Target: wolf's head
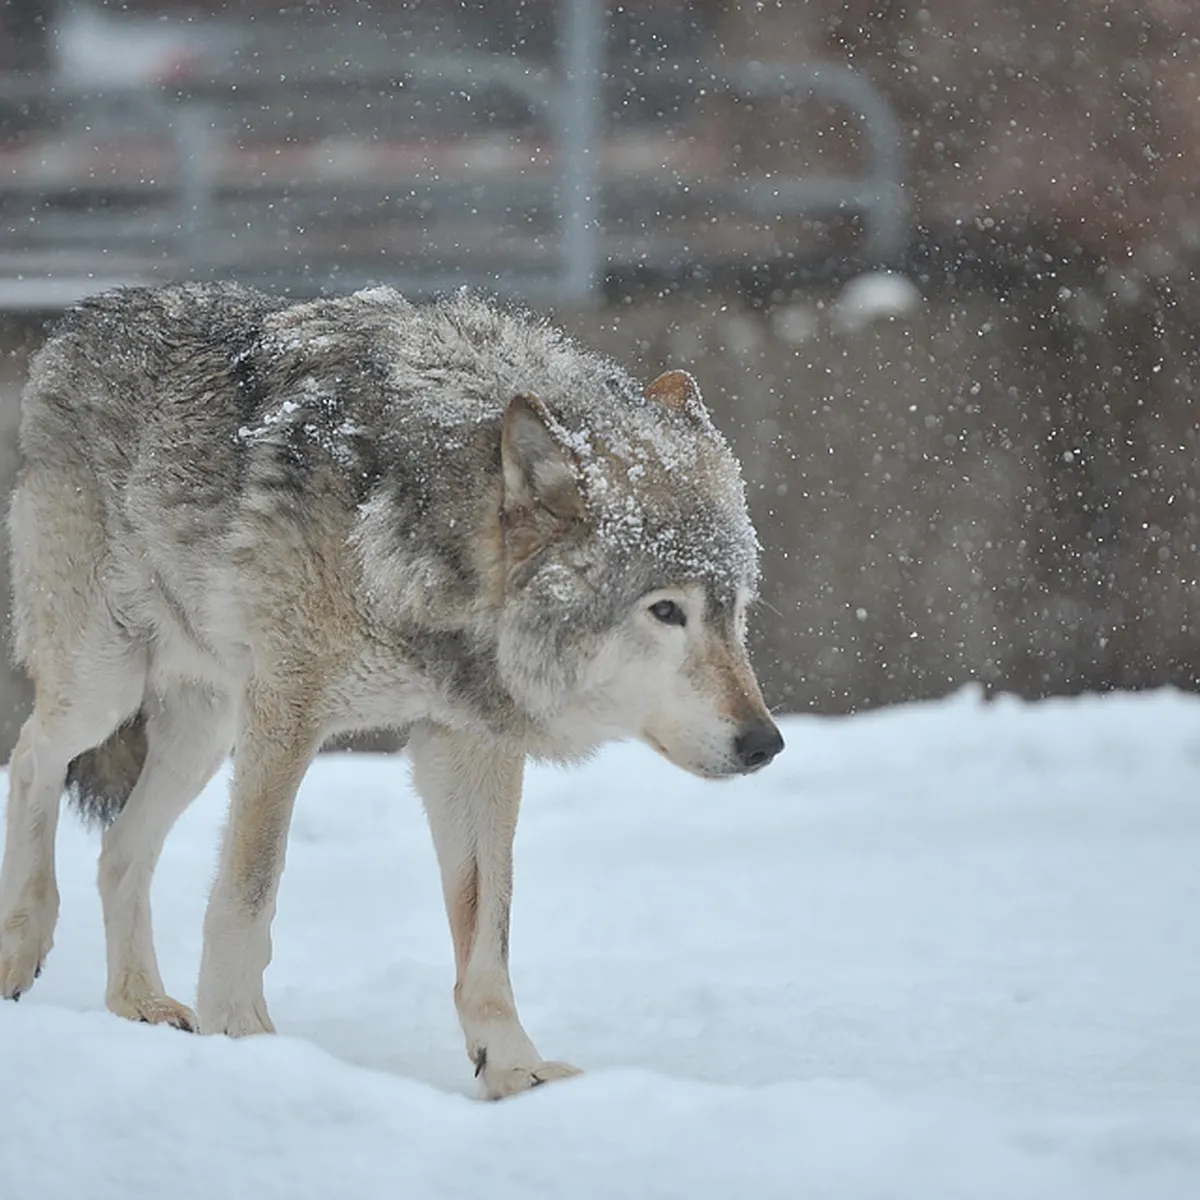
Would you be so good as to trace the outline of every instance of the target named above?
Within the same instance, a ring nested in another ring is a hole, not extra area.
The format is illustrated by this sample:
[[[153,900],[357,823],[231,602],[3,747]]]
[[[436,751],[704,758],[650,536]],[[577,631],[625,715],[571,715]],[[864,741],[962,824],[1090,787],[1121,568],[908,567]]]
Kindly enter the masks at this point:
[[[500,621],[500,668],[507,687],[545,733],[548,755],[575,757],[612,738],[639,737],[674,763],[704,778],[723,778],[764,767],[784,746],[768,712],[745,650],[746,613],[757,586],[757,540],[747,512],[739,465],[710,420],[692,376],[671,370],[638,394],[622,376],[605,381],[606,394],[581,405],[516,395],[508,405],[502,425],[502,529],[505,593]]]

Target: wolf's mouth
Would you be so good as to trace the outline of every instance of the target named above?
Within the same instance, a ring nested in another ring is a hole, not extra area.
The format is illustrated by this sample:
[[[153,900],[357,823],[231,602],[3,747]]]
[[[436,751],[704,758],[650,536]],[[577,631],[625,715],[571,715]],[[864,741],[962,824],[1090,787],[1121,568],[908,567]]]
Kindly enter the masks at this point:
[[[643,730],[643,738],[649,745],[664,757],[670,760],[670,756],[661,742],[651,734]]]
[[[674,766],[686,771],[700,778],[711,781],[720,781],[735,778],[742,773],[735,769],[725,770],[711,768],[689,761],[682,761],[671,755],[661,741],[647,731],[643,731],[641,736],[646,743]]]

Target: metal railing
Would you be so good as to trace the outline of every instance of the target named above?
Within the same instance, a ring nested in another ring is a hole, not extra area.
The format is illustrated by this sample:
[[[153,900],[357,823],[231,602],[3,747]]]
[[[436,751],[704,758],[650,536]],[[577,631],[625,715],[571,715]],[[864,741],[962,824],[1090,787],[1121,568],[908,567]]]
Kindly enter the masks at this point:
[[[755,229],[786,217],[862,219],[861,259],[879,266],[896,262],[908,236],[901,137],[888,106],[865,78],[836,64],[740,64],[712,71],[695,64],[659,63],[655,71],[679,86],[749,100],[812,96],[852,114],[863,130],[862,171],[836,175],[731,174],[721,163],[721,149],[663,128],[614,137],[605,120],[602,0],[561,0],[559,68],[531,67],[514,58],[476,55],[411,56],[382,74],[311,74],[268,82],[250,75],[189,84],[186,89],[142,88],[86,93],[43,80],[0,78],[0,126],[24,127],[0,146],[0,307],[55,308],[111,283],[218,274],[306,295],[385,281],[417,294],[469,284],[553,303],[586,304],[597,296],[607,277],[633,266],[662,270],[720,258],[764,261],[779,248]],[[427,134],[428,119],[464,95],[469,109],[503,106],[522,115],[497,131],[486,123]],[[379,114],[403,109],[402,136],[373,124]],[[668,237],[671,221],[721,232]],[[637,236],[621,235],[641,210],[654,216]],[[284,133],[272,113],[290,115]]]
[[[906,236],[907,206],[903,191],[904,164],[900,126],[885,101],[865,77],[843,65],[830,63],[768,64],[753,62],[732,72],[728,86],[740,94],[757,98],[772,95],[809,93],[844,105],[862,118],[868,145],[867,171],[860,176],[750,178],[744,184],[744,196],[751,209],[759,214],[857,211],[866,217],[868,229],[864,255],[883,264],[896,261],[903,252]]]

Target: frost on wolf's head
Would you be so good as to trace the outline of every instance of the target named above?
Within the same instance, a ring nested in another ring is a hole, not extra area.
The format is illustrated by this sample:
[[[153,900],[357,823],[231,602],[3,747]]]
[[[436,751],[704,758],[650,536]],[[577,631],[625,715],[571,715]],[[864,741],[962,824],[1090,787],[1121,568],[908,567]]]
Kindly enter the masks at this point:
[[[739,586],[754,589],[758,580],[758,541],[747,511],[740,469],[723,439],[709,423],[707,432],[689,428],[690,416],[657,411],[654,403],[633,409],[618,429],[605,429],[602,421],[580,429],[559,432],[577,462],[582,492],[609,555],[653,573],[653,586],[701,579],[722,596],[732,596]]]

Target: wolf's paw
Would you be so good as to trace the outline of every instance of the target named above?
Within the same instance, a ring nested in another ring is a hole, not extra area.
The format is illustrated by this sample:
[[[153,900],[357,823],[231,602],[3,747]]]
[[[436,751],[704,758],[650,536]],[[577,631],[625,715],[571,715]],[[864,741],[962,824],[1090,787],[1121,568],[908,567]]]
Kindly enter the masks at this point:
[[[0,922],[0,998],[19,1000],[22,994],[29,990],[40,973],[53,942],[53,920],[39,920],[27,911],[18,911]]]
[[[124,1018],[150,1024],[166,1024],[185,1032],[196,1032],[199,1026],[196,1014],[188,1007],[163,994],[147,994],[139,996],[110,996],[106,1002],[111,1012]]]
[[[581,1075],[582,1071],[570,1064],[556,1061],[541,1061],[529,1067],[499,1066],[493,1068],[488,1062],[485,1051],[478,1066],[477,1073],[481,1079],[486,1097],[491,1100],[499,1100],[526,1091],[544,1084]]]
[[[240,1037],[261,1034],[273,1034],[275,1030],[263,998],[243,1003],[223,1002],[205,1002],[202,998],[197,1005],[200,1032],[207,1034],[222,1034],[233,1037]]]

